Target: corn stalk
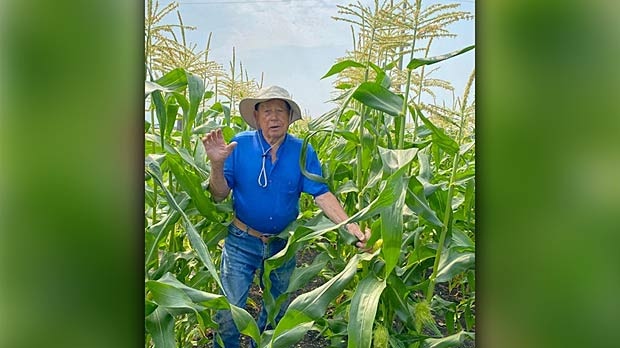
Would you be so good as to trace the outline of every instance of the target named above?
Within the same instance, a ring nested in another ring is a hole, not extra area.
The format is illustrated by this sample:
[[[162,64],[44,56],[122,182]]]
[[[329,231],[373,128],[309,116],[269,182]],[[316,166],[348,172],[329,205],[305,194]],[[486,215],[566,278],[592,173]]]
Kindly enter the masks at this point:
[[[429,278],[429,283],[426,295],[426,301],[430,303],[433,296],[438,269],[439,264],[448,231],[452,229],[452,202],[458,165],[460,158],[460,151],[456,151],[453,161],[451,174],[448,186],[448,193],[444,212],[443,227],[441,231],[431,276]],[[475,76],[475,69],[471,74],[466,86],[461,107],[461,121],[459,127],[459,132],[457,138],[457,142],[459,149],[462,144],[463,138],[463,131],[467,119],[467,115],[465,112],[469,92]]]

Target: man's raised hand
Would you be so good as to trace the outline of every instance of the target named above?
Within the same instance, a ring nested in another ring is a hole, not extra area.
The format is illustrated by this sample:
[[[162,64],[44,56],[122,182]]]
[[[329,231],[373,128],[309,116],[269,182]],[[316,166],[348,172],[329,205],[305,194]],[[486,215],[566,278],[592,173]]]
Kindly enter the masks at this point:
[[[212,162],[219,163],[223,163],[227,157],[231,154],[232,150],[237,146],[237,142],[231,142],[230,144],[226,144],[223,138],[221,129],[217,129],[210,132],[205,135],[202,139],[203,144],[208,157]]]

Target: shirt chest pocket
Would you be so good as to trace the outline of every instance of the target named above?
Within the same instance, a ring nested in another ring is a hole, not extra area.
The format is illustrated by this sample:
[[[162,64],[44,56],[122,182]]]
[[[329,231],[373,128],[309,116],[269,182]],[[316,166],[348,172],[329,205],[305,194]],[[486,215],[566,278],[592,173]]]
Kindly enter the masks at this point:
[[[299,199],[300,192],[298,183],[291,180],[281,181],[279,187],[279,193],[276,199],[277,205],[281,210],[282,213],[289,213],[296,210]]]
[[[282,192],[287,195],[295,195],[299,193],[299,187],[298,182],[290,181],[292,180],[288,180],[286,181],[285,181],[282,187]]]

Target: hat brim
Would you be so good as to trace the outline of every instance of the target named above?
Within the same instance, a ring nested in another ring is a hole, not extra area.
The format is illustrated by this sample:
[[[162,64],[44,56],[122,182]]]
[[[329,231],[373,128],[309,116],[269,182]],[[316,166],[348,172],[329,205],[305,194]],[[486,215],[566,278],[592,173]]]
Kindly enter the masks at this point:
[[[279,97],[275,98],[247,98],[240,101],[239,106],[239,111],[241,115],[248,125],[255,129],[259,128],[254,117],[255,105],[269,100],[276,99],[285,100],[290,106],[292,111],[292,115],[289,124],[301,119],[301,112],[300,108],[296,102],[291,99]]]

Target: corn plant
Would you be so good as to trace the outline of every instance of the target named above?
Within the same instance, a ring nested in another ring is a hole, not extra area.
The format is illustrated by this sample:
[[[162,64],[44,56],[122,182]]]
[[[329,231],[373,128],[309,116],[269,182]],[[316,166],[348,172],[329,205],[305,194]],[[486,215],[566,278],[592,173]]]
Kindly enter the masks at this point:
[[[454,189],[460,165],[459,144],[430,122],[420,111],[416,111],[426,127],[421,134],[430,139],[415,144],[405,149],[388,148],[382,133],[396,132],[376,124],[380,114],[398,116],[403,107],[404,98],[392,92],[379,81],[366,81],[343,93],[343,103],[334,123],[328,126],[327,117],[310,123],[312,131],[308,137],[324,133],[327,140],[316,144],[320,154],[328,158],[326,166],[334,165],[327,180],[337,192],[354,193],[365,204],[348,220],[336,225],[325,221],[293,230],[286,250],[268,261],[263,281],[268,284],[268,273],[293,255],[301,246],[302,242],[313,240],[351,221],[367,221],[374,231],[370,243],[376,242],[377,249],[371,258],[359,258],[359,253],[351,257],[352,250],[331,253],[350,261],[332,279],[310,295],[305,293],[293,302],[284,318],[270,334],[266,347],[283,346],[299,340],[327,312],[325,302],[334,300],[336,295],[350,287],[352,294],[344,306],[348,306],[349,317],[327,323],[323,329],[335,332],[335,326],[346,323],[348,347],[371,347],[374,322],[378,323],[382,334],[390,336],[391,345],[416,344],[427,341],[445,344],[474,336],[471,332],[461,331],[449,337],[442,337],[431,311],[439,312],[439,303],[446,307],[446,301],[434,295],[435,283],[450,281],[454,276],[473,268],[474,244],[465,232],[453,230]],[[432,170],[429,152],[444,153],[435,165],[444,167],[447,156],[453,157],[451,172],[446,182],[431,183]],[[353,99],[368,107],[360,109],[369,114],[365,123],[374,137],[358,138],[355,127],[362,127],[361,116],[347,106]],[[413,60],[407,65],[412,69],[444,60],[468,51],[474,46],[439,57]],[[337,63],[327,75],[349,68],[366,68],[362,62]],[[265,297],[272,316],[277,312],[279,299],[270,299],[267,291]],[[360,163],[351,151],[362,147],[369,155]],[[360,188],[354,178],[363,164],[365,186]],[[350,274],[351,262],[361,263],[364,271],[356,275]],[[409,175],[417,156],[418,176]],[[441,207],[434,207],[428,198],[436,199]],[[398,321],[403,323],[396,329],[393,324]],[[424,335],[430,331],[437,339]],[[415,297],[417,290],[426,296]],[[334,181],[344,182],[339,188]],[[440,190],[443,183],[448,191]],[[347,117],[346,123],[337,119]],[[408,231],[407,226],[415,227]],[[348,155],[348,161],[342,161]]]
[[[179,67],[204,78],[206,84],[212,83],[215,79],[224,75],[221,65],[208,59],[209,48],[211,40],[211,34],[204,50],[198,50],[197,43],[191,43],[186,40],[186,31],[197,29],[194,27],[185,25],[178,9],[178,3],[173,2],[160,9],[158,1],[146,0],[145,27],[145,64],[148,76],[162,74]],[[161,24],[163,18],[172,14],[176,9],[177,24]]]
[[[386,75],[383,79],[389,79],[394,88],[403,94],[406,101],[411,93],[417,97],[417,104],[422,111],[427,110],[428,104],[422,101],[423,94],[435,99],[434,87],[451,91],[455,90],[448,81],[432,78],[432,74],[436,69],[425,71],[426,64],[417,71],[403,64],[407,61],[411,61],[415,55],[424,53],[423,58],[427,57],[434,39],[451,38],[457,36],[449,31],[448,26],[457,21],[473,19],[473,15],[465,11],[458,11],[459,4],[433,4],[422,8],[422,0],[417,0],[412,3],[406,0],[394,1],[384,1],[374,0],[374,7],[365,6],[359,2],[345,6],[339,5],[339,15],[334,19],[351,23],[354,43],[353,47],[341,61],[371,62],[378,66],[384,66]],[[367,68],[362,70],[350,69],[339,74],[335,85],[347,86],[371,79],[377,79],[378,70]],[[404,109],[402,117],[394,119],[399,130],[399,139],[404,139],[404,126],[408,111]],[[411,114],[416,132],[418,121],[415,114]],[[357,39],[355,35],[356,26],[358,31]],[[421,48],[421,44],[426,46]]]

